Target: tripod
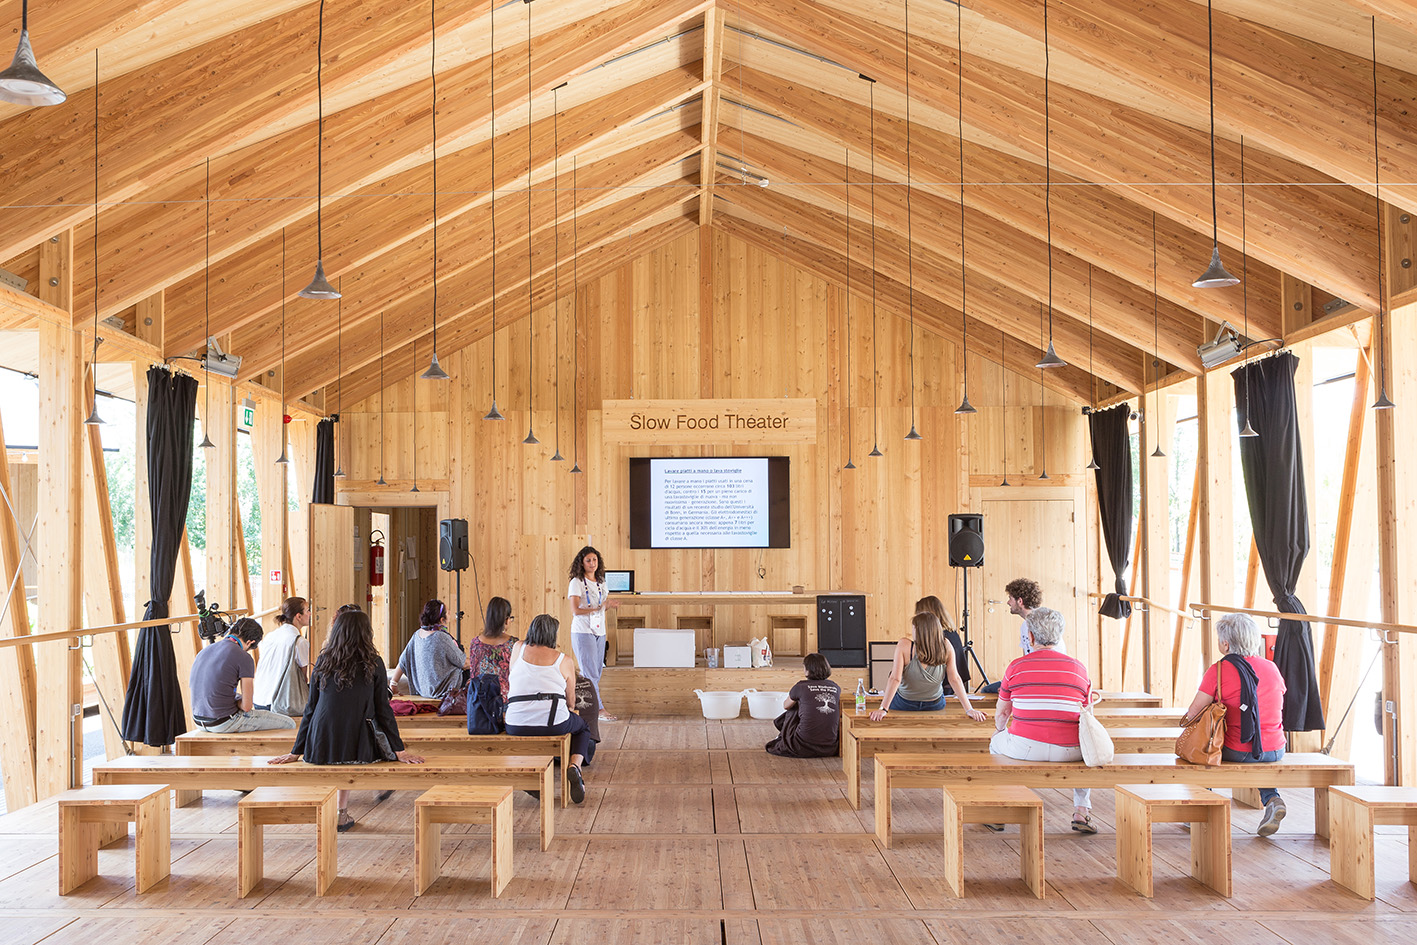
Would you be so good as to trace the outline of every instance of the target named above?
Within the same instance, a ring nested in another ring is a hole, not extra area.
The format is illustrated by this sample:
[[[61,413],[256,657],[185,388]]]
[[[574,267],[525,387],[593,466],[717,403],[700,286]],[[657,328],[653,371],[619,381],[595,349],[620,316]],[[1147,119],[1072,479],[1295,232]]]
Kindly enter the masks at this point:
[[[961,635],[963,640],[964,650],[968,660],[972,662],[979,675],[981,681],[975,688],[974,692],[979,692],[982,688],[990,683],[989,679],[980,660],[975,652],[969,633],[969,575],[971,568],[965,567],[963,571],[963,605],[961,613]]]

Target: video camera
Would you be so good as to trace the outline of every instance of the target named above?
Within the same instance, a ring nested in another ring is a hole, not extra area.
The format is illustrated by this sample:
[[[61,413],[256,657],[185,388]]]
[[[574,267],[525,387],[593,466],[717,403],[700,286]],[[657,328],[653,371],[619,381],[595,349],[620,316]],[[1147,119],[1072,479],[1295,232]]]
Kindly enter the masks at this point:
[[[205,598],[205,590],[197,592],[194,598],[199,616],[199,635],[204,641],[211,643],[227,635],[230,629],[230,614],[218,610],[219,604],[214,603],[208,607]]]

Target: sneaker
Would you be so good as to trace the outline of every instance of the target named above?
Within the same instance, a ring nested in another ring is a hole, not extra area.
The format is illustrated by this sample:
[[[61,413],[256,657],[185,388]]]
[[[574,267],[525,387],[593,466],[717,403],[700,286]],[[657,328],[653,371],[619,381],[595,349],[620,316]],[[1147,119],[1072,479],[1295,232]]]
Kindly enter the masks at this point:
[[[585,788],[583,778],[579,767],[571,765],[568,772],[568,782],[571,801],[578,805],[583,803],[585,796]]]
[[[1287,810],[1282,798],[1276,797],[1265,803],[1264,814],[1257,830],[1257,836],[1268,837],[1277,832],[1279,825],[1286,815]]]

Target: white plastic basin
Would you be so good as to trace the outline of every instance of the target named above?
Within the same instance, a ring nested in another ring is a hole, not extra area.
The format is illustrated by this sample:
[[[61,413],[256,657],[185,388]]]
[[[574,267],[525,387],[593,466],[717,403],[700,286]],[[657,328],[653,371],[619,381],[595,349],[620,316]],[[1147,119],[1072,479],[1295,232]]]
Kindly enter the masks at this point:
[[[783,702],[788,696],[788,692],[778,691],[764,691],[748,690],[744,693],[747,698],[751,718],[769,720],[774,719],[784,711]]]
[[[743,692],[739,691],[706,691],[695,689],[694,691],[701,701],[701,707],[704,718],[712,720],[734,719],[738,717],[741,710]]]

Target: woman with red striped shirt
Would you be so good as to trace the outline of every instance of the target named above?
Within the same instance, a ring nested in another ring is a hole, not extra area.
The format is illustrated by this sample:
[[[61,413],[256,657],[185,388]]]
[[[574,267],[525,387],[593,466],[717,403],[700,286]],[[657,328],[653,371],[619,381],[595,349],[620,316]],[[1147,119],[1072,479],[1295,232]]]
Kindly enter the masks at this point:
[[[1064,629],[1063,616],[1054,609],[1042,607],[1032,610],[1024,620],[1032,651],[1010,663],[1000,685],[996,717],[996,732],[991,741],[990,752],[1022,760],[1037,761],[1082,761],[1078,732],[1079,709],[1090,701],[1092,689],[1085,664],[1060,651]],[[1076,832],[1096,834],[1090,815],[1090,789],[1074,789],[1075,810],[1071,826]]]

